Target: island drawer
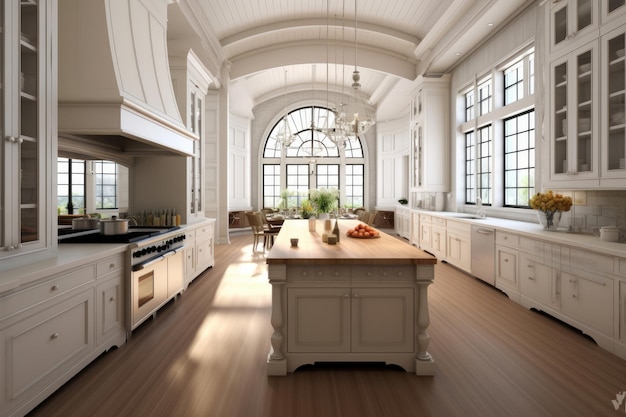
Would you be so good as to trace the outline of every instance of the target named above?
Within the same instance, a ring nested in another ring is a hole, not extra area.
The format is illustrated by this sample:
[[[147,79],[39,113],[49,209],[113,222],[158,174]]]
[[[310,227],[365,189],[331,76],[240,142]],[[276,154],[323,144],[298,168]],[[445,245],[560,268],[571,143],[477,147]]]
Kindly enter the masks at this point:
[[[410,265],[400,266],[384,266],[354,266],[352,272],[352,281],[413,281],[415,274],[415,266]]]
[[[99,278],[114,272],[120,271],[122,269],[124,262],[124,254],[119,254],[100,261],[96,264],[96,274],[97,278]]]
[[[288,281],[350,281],[350,267],[345,265],[299,265],[297,266],[288,266],[287,273]]]

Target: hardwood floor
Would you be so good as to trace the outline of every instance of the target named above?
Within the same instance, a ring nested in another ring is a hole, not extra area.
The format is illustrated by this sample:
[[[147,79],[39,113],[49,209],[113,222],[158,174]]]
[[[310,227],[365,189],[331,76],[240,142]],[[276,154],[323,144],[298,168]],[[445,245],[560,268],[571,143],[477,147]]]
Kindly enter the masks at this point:
[[[251,253],[251,235],[232,237],[232,244],[216,247],[216,266],[199,277],[177,301],[166,306],[156,317],[137,329],[127,344],[102,356],[33,411],[31,417],[122,416],[318,417],[487,416],[625,416],[626,400],[616,412],[612,402],[618,393],[626,390],[626,362],[596,346],[593,342],[551,319],[521,307],[496,290],[445,264],[437,264],[435,283],[430,287],[431,341],[429,349],[437,364],[434,377],[418,377],[396,368],[363,364],[323,365],[307,367],[285,377],[267,377],[264,371],[270,336],[270,292],[263,255]]]

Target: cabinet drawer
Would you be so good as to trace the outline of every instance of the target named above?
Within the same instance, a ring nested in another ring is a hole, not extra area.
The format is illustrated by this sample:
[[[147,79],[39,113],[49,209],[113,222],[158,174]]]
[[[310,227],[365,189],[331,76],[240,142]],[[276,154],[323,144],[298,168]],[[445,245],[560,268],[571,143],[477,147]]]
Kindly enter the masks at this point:
[[[439,217],[433,216],[431,221],[433,226],[447,227],[446,226],[446,219],[444,219]]]
[[[350,266],[332,265],[312,265],[310,266],[289,266],[287,270],[288,281],[310,281],[314,282],[319,281],[350,281]]]
[[[213,234],[213,229],[214,231],[213,225],[207,225],[197,228],[195,231],[195,235],[196,239],[201,239],[205,237],[208,237]]]
[[[37,391],[46,386],[71,364],[77,362],[90,352],[93,347],[92,323],[93,319],[93,291],[90,289],[55,305],[36,315],[25,319],[8,328],[2,334],[6,349],[6,358],[8,369],[11,369],[6,388],[9,401],[16,400],[22,395],[30,391]]]
[[[431,219],[433,218],[429,215],[421,214],[419,216],[419,220],[422,224],[423,223],[431,224]]]
[[[496,232],[496,236],[495,240],[497,244],[505,245],[510,246],[517,247],[519,244],[519,236],[514,234],[498,230]]]
[[[624,258],[615,258],[615,266],[614,268],[615,274],[619,275],[623,277],[626,277],[626,259]]]
[[[119,254],[106,259],[101,261],[96,264],[96,277],[99,278],[109,274],[115,272],[122,270],[124,262],[124,254]]]
[[[352,271],[352,281],[383,281],[387,282],[392,281],[408,281],[410,282],[414,280],[415,271],[415,267],[407,265],[408,266],[378,266],[358,267],[354,267]]]
[[[595,272],[600,272],[613,273],[613,257],[589,252],[576,249],[570,247],[569,254],[569,263],[567,259],[562,259],[563,264],[569,265],[571,270],[580,269]]]
[[[519,244],[521,249],[530,254],[531,254],[543,257],[544,251],[544,242],[522,237],[519,240]]]
[[[70,272],[49,280],[43,283],[17,292],[0,299],[0,317],[4,318],[65,294],[74,289],[91,282],[94,278],[94,270],[92,266]]]

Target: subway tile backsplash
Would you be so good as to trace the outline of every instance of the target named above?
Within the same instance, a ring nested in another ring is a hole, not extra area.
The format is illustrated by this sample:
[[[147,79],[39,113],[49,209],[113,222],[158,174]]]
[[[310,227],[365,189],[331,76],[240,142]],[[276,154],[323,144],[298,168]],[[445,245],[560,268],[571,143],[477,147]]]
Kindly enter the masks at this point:
[[[601,191],[576,191],[575,203],[566,219],[568,224],[563,224],[563,226],[572,226],[576,231],[585,232],[590,232],[591,228],[612,225],[626,227],[626,190],[605,190]]]

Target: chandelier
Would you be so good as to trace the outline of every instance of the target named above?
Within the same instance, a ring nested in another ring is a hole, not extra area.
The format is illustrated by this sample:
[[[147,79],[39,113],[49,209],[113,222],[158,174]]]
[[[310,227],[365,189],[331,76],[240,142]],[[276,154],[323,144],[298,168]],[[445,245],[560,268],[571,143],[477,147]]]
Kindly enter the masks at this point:
[[[351,86],[354,92],[353,97],[345,110],[343,109],[338,113],[335,122],[338,129],[338,133],[342,133],[346,136],[353,136],[357,137],[365,133],[369,128],[375,124],[374,118],[368,115],[367,106],[364,99],[361,94],[360,89],[360,73],[357,67],[357,53],[358,49],[357,34],[357,2],[355,1],[355,36],[354,40],[355,44],[355,65],[352,77],[353,82]]]
[[[276,138],[283,148],[288,148],[294,141],[296,137],[292,132],[288,122],[288,114],[285,109],[285,114],[282,119],[278,128],[278,132]],[[285,70],[284,74],[285,88],[287,85],[287,70]],[[286,98],[286,87],[285,89],[285,96]],[[285,107],[287,102],[285,98]]]

